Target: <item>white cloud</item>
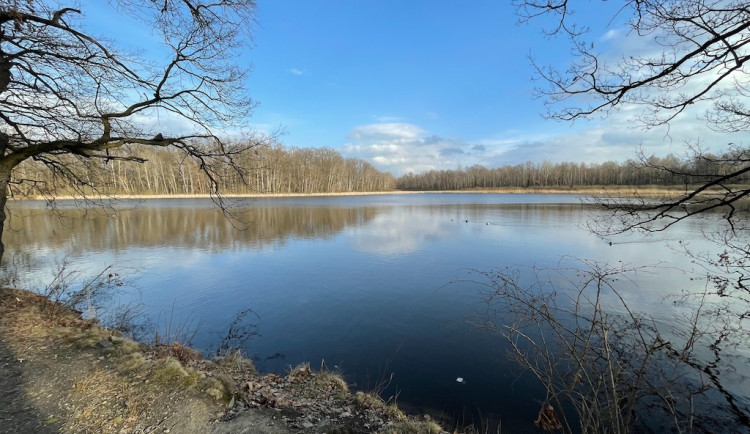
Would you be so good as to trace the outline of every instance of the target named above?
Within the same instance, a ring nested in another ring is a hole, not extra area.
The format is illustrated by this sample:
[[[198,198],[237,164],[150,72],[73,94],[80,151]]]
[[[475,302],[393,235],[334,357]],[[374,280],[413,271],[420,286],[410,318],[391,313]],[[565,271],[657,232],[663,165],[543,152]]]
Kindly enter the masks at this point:
[[[706,149],[713,152],[722,152],[730,142],[743,143],[743,135],[719,133],[710,129],[696,115],[702,109],[698,108],[695,111],[682,115],[666,126],[645,130],[634,120],[632,114],[627,111],[616,112],[603,121],[580,125],[568,132],[563,130],[545,135],[520,135],[513,137],[503,136],[478,142],[494,153],[495,159],[490,165],[515,164],[527,161],[540,162],[546,160],[554,162],[570,161],[574,162],[597,163],[608,161],[620,162],[635,157],[637,151],[640,147],[648,154],[663,156],[670,153],[680,156],[686,152],[688,143],[694,144],[699,143]]]
[[[353,140],[366,142],[382,140],[401,141],[410,141],[415,139],[425,132],[415,125],[406,123],[378,123],[355,127],[349,135],[348,138]]]
[[[419,250],[424,242],[433,238],[438,234],[445,234],[449,219],[442,216],[427,215],[407,210],[402,211],[404,212],[379,214],[367,225],[349,228],[355,249],[364,252],[378,254],[383,256],[404,254]]]
[[[483,152],[482,148],[476,144],[467,143],[460,139],[443,137],[432,135],[417,125],[406,123],[377,123],[355,127],[348,136],[349,142],[343,147],[343,151],[349,155],[371,161],[381,170],[388,171],[397,176],[410,172],[418,173],[434,169],[454,169],[460,165],[473,164],[479,160],[478,155]]]
[[[304,74],[304,71],[297,68],[291,68],[289,71],[291,74],[299,76]]]
[[[686,143],[701,143],[708,151],[721,152],[731,142],[742,144],[744,139],[739,134],[731,135],[716,132],[708,128],[697,117],[696,113],[687,113],[674,120],[670,126],[646,130],[639,128],[628,109],[612,114],[607,120],[578,124],[573,127],[551,123],[547,124],[559,129],[544,133],[526,133],[518,131],[507,131],[481,140],[469,140],[462,138],[437,136],[416,125],[407,123],[382,123],[359,126],[353,129],[342,149],[347,155],[371,161],[379,170],[389,171],[397,177],[409,172],[420,173],[435,169],[444,170],[469,167],[476,164],[491,168],[519,164],[529,161],[539,163],[543,161],[558,162],[600,163],[607,161],[622,162],[636,157],[636,153],[641,147],[646,153],[662,156],[671,153],[679,156],[687,152]]]
[[[609,29],[601,38],[602,41],[607,41],[619,38],[623,35],[623,33],[622,29]]]

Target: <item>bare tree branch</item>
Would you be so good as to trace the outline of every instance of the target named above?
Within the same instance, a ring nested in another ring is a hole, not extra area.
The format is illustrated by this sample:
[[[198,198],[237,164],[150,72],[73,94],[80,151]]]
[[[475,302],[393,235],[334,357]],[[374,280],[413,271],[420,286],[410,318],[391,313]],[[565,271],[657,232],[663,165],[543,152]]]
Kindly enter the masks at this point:
[[[0,158],[0,208],[4,208],[12,172],[24,161],[34,159],[75,186],[87,186],[78,193],[95,188],[79,170],[87,170],[85,164],[68,165],[65,155],[83,159],[139,163],[146,159],[132,152],[145,146],[177,148],[196,161],[212,186],[212,191],[221,203],[218,173],[227,168],[245,176],[239,157],[260,145],[269,143],[273,138],[250,141],[244,145],[227,146],[218,131],[243,126],[255,105],[245,89],[246,71],[235,62],[238,49],[247,46],[254,18],[255,3],[249,0],[165,0],[159,3],[148,0],[109,0],[118,10],[153,27],[163,40],[163,48],[171,53],[162,65],[126,55],[109,42],[88,32],[85,26],[85,11],[46,0],[10,1],[0,6]],[[158,123],[149,126],[144,121],[158,116],[170,116],[184,123],[183,128],[158,131]],[[1,230],[4,216],[0,215]]]

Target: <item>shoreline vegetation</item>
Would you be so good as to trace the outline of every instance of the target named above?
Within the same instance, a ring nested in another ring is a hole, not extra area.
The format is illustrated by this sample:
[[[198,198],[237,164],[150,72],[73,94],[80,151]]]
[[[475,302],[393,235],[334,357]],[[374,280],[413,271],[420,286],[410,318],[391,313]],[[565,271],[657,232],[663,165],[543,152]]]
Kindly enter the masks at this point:
[[[199,352],[175,342],[170,345],[150,345],[133,341],[117,331],[100,327],[96,321],[82,319],[81,314],[43,296],[25,290],[0,288],[0,361],[5,374],[0,377],[0,388],[9,392],[0,395],[4,432],[70,433],[87,432],[113,433],[130,432],[230,433],[243,432],[274,434],[297,433],[448,433],[428,416],[417,417],[405,415],[394,403],[386,403],[374,393],[352,392],[341,376],[324,368],[316,372],[307,364],[289,368],[285,375],[256,373],[252,362],[236,351],[205,361]]]
[[[26,160],[15,169],[10,187],[10,197],[76,197],[83,196],[174,197],[206,195],[219,191],[229,196],[252,197],[259,195],[288,196],[305,195],[354,194],[401,191],[488,192],[550,192],[567,193],[589,190],[600,195],[600,189],[619,191],[636,189],[647,191],[654,189],[683,190],[689,187],[700,188],[711,174],[732,173],[736,156],[731,152],[718,156],[710,154],[660,157],[639,155],[637,160],[597,163],[553,162],[527,163],[490,168],[479,165],[451,170],[431,170],[420,173],[409,172],[397,178],[388,172],[382,172],[366,161],[354,158],[346,158],[333,148],[289,148],[277,143],[255,146],[248,142],[244,146],[253,151],[249,154],[235,155],[230,163],[215,161],[207,167],[187,158],[181,150],[135,146],[128,150],[112,150],[111,160],[83,162],[67,155],[60,161],[66,172],[51,171],[40,161]],[[750,181],[750,173],[742,172],[731,179],[735,183],[747,185]],[[134,152],[142,164],[128,164]]]
[[[406,194],[562,194],[600,196],[639,197],[669,197],[681,195],[690,190],[693,186],[676,186],[672,187],[656,185],[636,186],[616,186],[605,185],[601,186],[589,186],[554,188],[544,187],[533,187],[481,188],[450,190],[400,190],[349,192],[289,193],[265,193],[221,194],[222,198],[233,199],[256,198],[330,197],[385,195]],[[87,195],[59,195],[49,196],[35,195],[10,197],[9,200],[81,200],[85,199],[140,200],[165,199],[208,199],[216,196],[208,194],[100,194]]]

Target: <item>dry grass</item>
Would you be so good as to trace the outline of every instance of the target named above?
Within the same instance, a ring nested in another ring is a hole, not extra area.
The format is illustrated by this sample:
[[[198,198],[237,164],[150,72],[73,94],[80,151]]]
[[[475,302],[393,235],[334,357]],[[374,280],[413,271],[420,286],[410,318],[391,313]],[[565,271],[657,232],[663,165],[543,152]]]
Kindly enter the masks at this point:
[[[154,362],[150,368],[148,375],[148,379],[153,383],[168,386],[177,386],[188,389],[192,388],[197,385],[199,380],[205,376],[191,368],[187,368],[181,364],[179,360],[171,357],[168,357],[163,359],[159,359]]]
[[[214,363],[223,370],[235,373],[238,372],[255,374],[256,370],[252,361],[244,356],[241,350],[234,350],[224,355],[224,356],[213,359]]]
[[[172,345],[156,345],[152,347],[152,351],[162,357],[173,357],[180,361],[180,363],[187,365],[203,359],[202,353],[192,348],[183,345],[176,341],[174,341]]]
[[[312,398],[326,395],[343,396],[349,393],[348,385],[344,379],[339,375],[335,373],[326,371],[313,372],[308,363],[303,363],[292,369],[286,376],[287,382],[294,385],[295,392],[301,396]]]
[[[407,417],[398,408],[395,404],[388,404],[378,396],[374,394],[362,392],[357,392],[354,397],[355,399],[355,403],[361,407],[370,409],[374,409],[386,415],[389,419],[393,419],[403,423],[408,422]]]
[[[380,434],[440,434],[446,432],[437,423],[430,421],[406,421],[395,423],[378,432]]]
[[[50,302],[39,296],[25,291],[0,289],[0,340],[22,364],[26,402],[19,405],[30,406],[46,417],[45,424],[55,425],[63,432],[75,433],[86,432],[108,433],[141,431],[148,427],[178,425],[186,420],[190,423],[209,423],[226,404],[219,400],[227,394],[222,383],[216,380],[206,381],[205,375],[190,367],[186,367],[173,357],[159,357],[144,352],[145,346],[124,338],[89,321],[81,320],[76,312],[57,306],[51,307]],[[198,422],[189,420],[193,416]],[[185,411],[191,416],[185,418]]]
[[[648,185],[638,186],[621,186],[597,185],[595,186],[555,187],[534,187],[522,188],[518,187],[498,188],[482,188],[448,191],[412,191],[408,193],[435,193],[458,194],[567,194],[591,196],[596,196],[609,195],[617,197],[676,197],[682,194],[686,191],[684,186],[676,186],[672,187],[668,186]]]
[[[153,403],[153,396],[147,395],[139,391],[139,387],[122,377],[105,370],[95,370],[80,381],[76,382],[70,396],[73,406],[73,415],[66,428],[70,431],[83,427],[100,432],[114,432],[131,427],[140,415],[144,414]],[[98,399],[91,399],[92,395]]]

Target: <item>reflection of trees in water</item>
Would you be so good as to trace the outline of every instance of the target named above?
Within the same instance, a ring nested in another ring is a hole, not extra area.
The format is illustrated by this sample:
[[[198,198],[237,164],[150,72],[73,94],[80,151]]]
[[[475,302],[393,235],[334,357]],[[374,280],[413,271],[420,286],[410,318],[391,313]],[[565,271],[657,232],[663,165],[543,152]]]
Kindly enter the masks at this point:
[[[378,211],[375,207],[340,208],[328,207],[262,207],[239,210],[240,226],[224,217],[220,211],[212,208],[158,208],[145,206],[131,209],[112,211],[74,209],[51,212],[43,209],[19,208],[12,210],[7,230],[4,236],[9,253],[20,254],[42,248],[64,249],[71,252],[125,249],[129,247],[171,246],[185,248],[199,248],[217,251],[282,243],[289,238],[328,238],[349,226],[365,224],[374,218]]]

